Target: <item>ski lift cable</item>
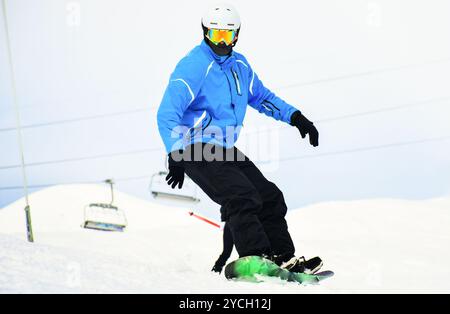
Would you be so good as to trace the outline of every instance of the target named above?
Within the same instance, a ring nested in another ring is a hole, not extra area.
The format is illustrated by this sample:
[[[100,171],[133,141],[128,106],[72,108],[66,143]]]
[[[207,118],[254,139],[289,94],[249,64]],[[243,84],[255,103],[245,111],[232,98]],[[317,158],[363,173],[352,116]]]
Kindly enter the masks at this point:
[[[151,178],[153,174],[150,174],[146,175],[134,176],[119,178],[114,181],[118,182],[121,182],[134,181],[147,179]]]
[[[416,102],[406,103],[389,107],[360,112],[358,113],[352,113],[340,116],[322,119],[316,122],[321,123],[327,122],[363,116],[398,110],[430,104],[437,104],[446,101],[450,100],[450,96],[444,96],[446,97],[441,97],[422,100]]]
[[[316,85],[333,81],[338,81],[358,77],[367,76],[379,73],[403,70],[410,68],[444,62],[449,62],[449,57],[444,59],[439,59],[417,64],[409,64],[369,71],[354,73],[321,79],[286,85],[284,85],[273,88],[274,90],[291,89],[289,88],[300,87],[310,85]],[[22,129],[27,129],[44,127],[56,125],[60,125],[78,122],[126,115],[148,111],[157,110],[157,107],[146,107],[129,110],[97,115],[88,116],[70,119],[57,120],[51,122],[30,124],[22,126]],[[0,132],[6,132],[15,130],[14,126],[0,129]]]
[[[21,120],[19,107],[18,102],[16,84],[12,53],[10,35],[9,31],[7,13],[6,0],[2,0],[2,6],[5,36],[8,63],[11,81],[11,88],[12,92],[13,104],[15,109],[16,125],[17,140],[19,148],[20,157],[21,165],[23,186],[22,186],[24,193],[26,206],[25,208],[26,222],[27,240],[30,242],[34,242],[34,237],[32,228],[28,186],[28,181],[25,166],[24,149],[21,126]]]
[[[29,185],[28,188],[31,189],[39,189],[46,188],[59,185],[78,184],[99,184],[105,181],[103,180],[98,180],[94,181],[79,181],[63,182],[53,183],[43,184]],[[1,187],[0,190],[17,190],[21,188],[20,186],[12,186],[8,187]]]
[[[60,185],[87,184],[99,184],[107,182],[104,180],[86,180],[84,181],[72,181],[64,182],[50,183],[44,184],[28,185],[29,189],[39,189],[46,188],[54,186]],[[151,178],[152,174],[147,175],[135,176],[125,177],[114,179],[114,183],[139,180]],[[19,186],[10,186],[8,187],[0,187],[0,190],[17,190],[23,188]]]
[[[356,113],[316,120],[316,123],[324,123],[352,118],[391,111],[429,104],[436,104],[450,99],[449,95],[444,97],[432,98],[409,103],[402,104],[384,108]],[[121,156],[138,154],[159,151],[163,151],[163,148],[157,147],[148,149],[132,151],[128,151],[109,154],[96,155],[83,157],[64,159],[40,162],[26,164],[25,166],[28,167],[71,162],[114,157]],[[280,131],[291,129],[289,126],[278,126],[260,130],[254,130],[244,131],[243,134],[248,135],[277,130],[282,130]],[[4,170],[18,168],[22,165],[0,166],[0,170]],[[167,162],[166,164],[166,170],[167,168]]]
[[[356,148],[344,150],[327,152],[314,154],[297,156],[287,157],[269,161],[256,162],[254,163],[261,164],[265,164],[275,162],[282,162],[295,160],[306,159],[311,159],[329,156],[345,154],[376,150],[388,148],[405,146],[417,144],[423,144],[427,143],[436,142],[446,141],[450,140],[450,135],[446,136],[424,139],[416,140],[400,142],[385,144],[370,146]]]
[[[404,104],[396,105],[379,109],[372,110],[346,114],[344,115],[327,118],[315,120],[314,123],[325,123],[329,122],[342,120],[359,117],[375,114],[393,111],[416,107],[428,104],[437,104],[446,101],[450,100],[450,96],[443,96],[445,97],[432,98]],[[290,126],[286,126],[278,126],[267,128],[263,130],[244,131],[243,134],[252,134],[266,132],[276,130],[290,130],[291,128]]]
[[[317,85],[335,81],[350,79],[358,77],[368,76],[380,73],[399,71],[417,67],[426,66],[439,63],[444,63],[450,61],[450,58],[445,58],[441,59],[437,59],[420,63],[406,64],[378,69],[361,72],[342,75],[314,80],[303,82],[297,83],[278,86],[277,88],[274,88],[274,90],[280,90],[300,87],[312,85]]]
[[[354,153],[366,151],[383,149],[388,148],[405,146],[412,145],[423,144],[433,142],[438,142],[450,140],[450,135],[446,136],[424,139],[400,142],[378,145],[363,147],[337,151],[333,151],[315,154],[306,155],[281,158],[276,160],[268,161],[260,161],[262,162],[254,161],[258,165],[270,163],[277,161],[282,162],[303,159],[311,159],[330,156],[337,155]],[[44,188],[62,184],[80,184],[101,183],[105,180],[97,180],[95,181],[85,181],[58,183],[48,184],[34,185],[30,185],[29,188],[32,189]],[[130,177],[125,177],[116,179],[115,182],[122,182],[139,180],[151,178],[154,174],[145,175]],[[9,187],[0,187],[0,191],[5,190],[15,190],[23,188],[19,186],[11,186]]]
[[[22,126],[22,129],[38,128],[56,125],[67,124],[83,121],[93,120],[112,117],[128,115],[149,111],[156,110],[156,108],[150,107],[151,108],[145,107],[147,108],[140,108],[129,110],[110,113],[82,117],[69,119],[58,120],[50,122],[42,123],[31,124]],[[14,130],[13,126],[8,128],[4,128],[0,129],[0,132],[5,132]]]
[[[30,163],[25,164],[26,167],[30,167],[47,165],[64,163],[81,161],[97,159],[102,159],[106,158],[124,156],[131,155],[142,154],[160,151],[163,151],[163,148],[159,147],[144,149],[140,150],[136,150],[120,152],[108,154],[101,154],[82,157],[71,158],[47,161]],[[11,165],[9,166],[4,166],[0,167],[0,170],[14,169],[20,167],[20,165]]]

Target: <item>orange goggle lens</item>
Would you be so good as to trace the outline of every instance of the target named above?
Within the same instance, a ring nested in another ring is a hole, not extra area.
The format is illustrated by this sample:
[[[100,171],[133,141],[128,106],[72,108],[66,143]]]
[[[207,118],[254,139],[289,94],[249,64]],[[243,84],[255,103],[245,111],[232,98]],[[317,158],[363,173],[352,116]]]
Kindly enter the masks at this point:
[[[222,42],[223,42],[227,45],[228,45],[232,44],[235,40],[236,39],[237,31],[235,30],[229,30],[213,29],[209,29],[207,33],[207,38],[213,43],[217,45]]]

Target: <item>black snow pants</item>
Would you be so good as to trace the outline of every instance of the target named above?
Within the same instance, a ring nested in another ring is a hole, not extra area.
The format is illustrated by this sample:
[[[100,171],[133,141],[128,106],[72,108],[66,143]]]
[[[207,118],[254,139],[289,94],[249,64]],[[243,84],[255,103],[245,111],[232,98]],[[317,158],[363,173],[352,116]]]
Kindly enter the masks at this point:
[[[289,233],[285,217],[287,209],[282,193],[275,184],[267,180],[251,160],[236,148],[227,149],[209,144],[200,144],[204,147],[209,145],[210,150],[223,150],[224,159],[208,161],[203,158],[185,162],[186,173],[210,198],[221,206],[221,213],[222,221],[226,221],[230,229],[239,257],[265,254],[282,255],[287,259],[294,255],[295,248]],[[188,146],[187,153],[193,159],[193,148],[201,143]],[[230,159],[230,154],[235,157]]]

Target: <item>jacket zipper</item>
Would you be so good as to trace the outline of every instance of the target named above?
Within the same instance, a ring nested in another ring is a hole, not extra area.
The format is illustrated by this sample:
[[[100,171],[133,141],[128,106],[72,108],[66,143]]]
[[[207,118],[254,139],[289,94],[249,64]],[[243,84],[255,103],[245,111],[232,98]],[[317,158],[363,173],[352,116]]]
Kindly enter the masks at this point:
[[[235,122],[237,126],[237,116],[235,110],[235,106],[233,102],[232,92],[231,83],[227,75],[225,73],[225,76],[227,80],[229,87],[230,96],[231,100],[231,105],[235,119]],[[234,76],[234,72],[232,71],[233,72],[233,76]]]

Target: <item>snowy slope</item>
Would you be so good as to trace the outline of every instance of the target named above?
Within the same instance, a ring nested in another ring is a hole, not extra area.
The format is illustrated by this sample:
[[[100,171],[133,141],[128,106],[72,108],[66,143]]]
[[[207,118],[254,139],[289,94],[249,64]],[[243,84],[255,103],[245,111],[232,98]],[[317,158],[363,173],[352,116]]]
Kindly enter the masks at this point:
[[[221,231],[189,216],[188,209],[167,207],[132,197],[122,193],[117,193],[116,204],[125,209],[130,227],[123,233],[99,232],[80,228],[84,206],[89,203],[108,201],[108,191],[106,187],[91,185],[54,186],[31,195],[32,214],[36,243],[30,244],[25,241],[24,226],[23,200],[0,210],[0,292],[128,292],[171,293],[255,293],[255,284],[261,293],[364,292],[450,292],[450,271],[447,266],[450,262],[450,230],[450,199],[440,199],[422,201],[374,200],[318,204],[289,212],[288,221],[299,254],[308,256],[321,255],[325,261],[325,268],[336,270],[336,276],[318,286],[303,287],[293,284],[264,283],[260,284],[229,282],[209,271],[221,248]]]

